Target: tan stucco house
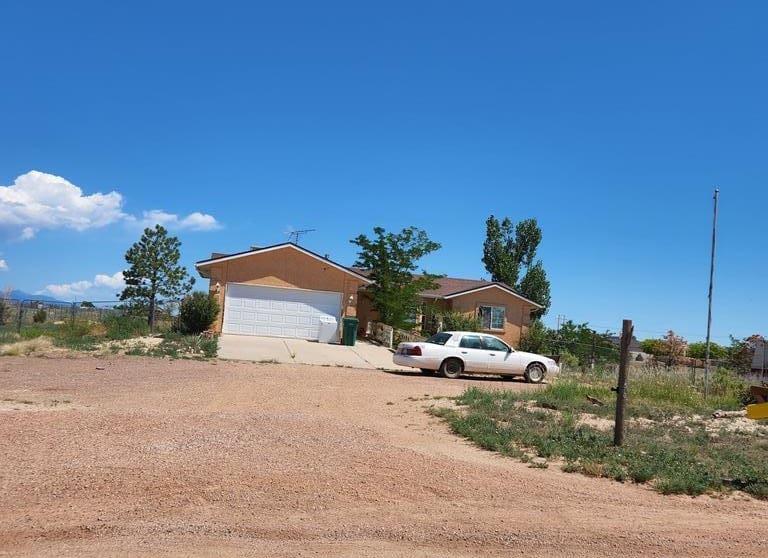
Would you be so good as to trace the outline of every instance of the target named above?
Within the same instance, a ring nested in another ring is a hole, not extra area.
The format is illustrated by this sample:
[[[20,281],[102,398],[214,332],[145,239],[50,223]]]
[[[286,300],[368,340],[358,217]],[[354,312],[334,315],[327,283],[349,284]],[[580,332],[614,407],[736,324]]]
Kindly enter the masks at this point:
[[[478,317],[482,325],[482,331],[492,334],[503,339],[514,347],[518,345],[522,334],[529,326],[531,313],[542,308],[542,306],[522,296],[504,283],[456,278],[443,277],[435,280],[439,288],[421,293],[421,299],[424,304],[441,310],[457,311],[472,317]],[[372,309],[370,300],[362,294],[359,299],[358,314],[362,324],[376,319],[376,312]],[[430,319],[429,313],[423,312],[414,317],[416,329],[427,326],[426,320]]]
[[[363,290],[373,282],[360,270],[349,268],[291,242],[232,254],[213,253],[211,258],[197,262],[195,267],[202,277],[209,279],[209,290],[216,298],[222,311],[212,329],[217,333],[318,339],[321,324],[333,319],[340,326],[343,316],[359,317],[361,331],[377,316]],[[424,302],[437,308],[462,312],[480,318],[485,330],[516,346],[530,321],[530,314],[542,307],[517,293],[504,283],[443,277],[437,279],[438,289],[423,292],[421,296]],[[417,316],[416,328],[425,317]]]
[[[232,254],[213,254],[210,259],[197,262],[195,266],[202,277],[209,279],[209,290],[216,298],[222,309],[212,329],[218,333],[227,333],[313,339],[318,339],[320,323],[333,318],[340,326],[343,316],[356,316],[358,290],[372,282],[358,273],[291,242]]]

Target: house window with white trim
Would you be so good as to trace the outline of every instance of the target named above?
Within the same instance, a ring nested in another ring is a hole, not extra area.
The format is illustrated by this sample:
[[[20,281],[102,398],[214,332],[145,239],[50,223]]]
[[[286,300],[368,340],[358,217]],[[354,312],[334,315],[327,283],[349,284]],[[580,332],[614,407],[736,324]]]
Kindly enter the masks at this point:
[[[505,306],[498,306],[482,305],[478,307],[478,312],[482,328],[488,330],[503,330],[505,322]]]

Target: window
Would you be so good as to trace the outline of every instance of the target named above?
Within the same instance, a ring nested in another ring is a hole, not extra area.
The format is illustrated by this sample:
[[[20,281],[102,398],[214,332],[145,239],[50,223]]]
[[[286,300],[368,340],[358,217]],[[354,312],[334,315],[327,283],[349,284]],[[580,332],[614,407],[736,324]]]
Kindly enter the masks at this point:
[[[451,338],[451,334],[442,332],[436,334],[429,338],[426,342],[434,344],[443,345]]]
[[[479,306],[478,311],[482,328],[492,330],[503,330],[505,322],[505,307],[501,306]]]
[[[460,348],[484,349],[483,348],[480,336],[472,335],[466,335],[461,338],[460,344]]]
[[[504,343],[500,340],[494,337],[483,336],[483,341],[485,345],[486,349],[496,351],[509,352],[510,348]]]

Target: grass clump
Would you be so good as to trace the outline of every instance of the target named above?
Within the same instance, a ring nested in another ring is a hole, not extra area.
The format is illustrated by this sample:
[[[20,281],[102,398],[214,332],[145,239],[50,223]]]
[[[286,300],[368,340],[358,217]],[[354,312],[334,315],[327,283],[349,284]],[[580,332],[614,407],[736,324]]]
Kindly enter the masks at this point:
[[[149,326],[146,318],[137,316],[122,315],[116,313],[105,316],[102,320],[105,330],[105,335],[107,339],[114,340],[121,340],[138,337],[146,336],[149,332]]]
[[[565,377],[535,393],[516,393],[469,388],[455,400],[462,409],[432,409],[431,413],[448,421],[454,432],[471,440],[482,448],[529,461],[531,455],[562,462],[563,471],[598,477],[607,477],[623,482],[649,483],[661,493],[699,495],[707,492],[740,489],[757,498],[768,499],[768,463],[764,458],[768,437],[765,432],[710,431],[700,416],[711,414],[715,409],[742,409],[746,386],[736,375],[726,371],[718,371],[710,384],[710,398],[705,400],[699,386],[691,385],[685,378],[660,374],[637,375],[629,382],[624,446],[614,448],[612,424],[607,429],[581,419],[587,414],[612,420],[615,412],[615,396],[610,390],[610,377],[593,376]],[[641,416],[645,421],[632,421]]]
[[[218,349],[218,340],[215,336],[210,338],[194,335],[186,335],[171,332],[166,334],[161,342],[155,346],[149,346],[143,343],[136,343],[124,353],[128,355],[150,356],[155,357],[204,359],[216,358]]]

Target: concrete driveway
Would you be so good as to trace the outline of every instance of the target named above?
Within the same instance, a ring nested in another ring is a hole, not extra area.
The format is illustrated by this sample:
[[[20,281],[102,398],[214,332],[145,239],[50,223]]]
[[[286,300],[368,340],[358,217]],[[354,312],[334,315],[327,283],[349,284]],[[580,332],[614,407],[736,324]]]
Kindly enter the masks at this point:
[[[354,347],[337,344],[329,344],[299,339],[222,334],[219,338],[218,357],[224,359],[266,362],[309,364],[313,365],[349,367],[367,369],[402,370],[414,370],[396,365],[392,362],[392,351],[384,347],[363,341],[358,340]]]

